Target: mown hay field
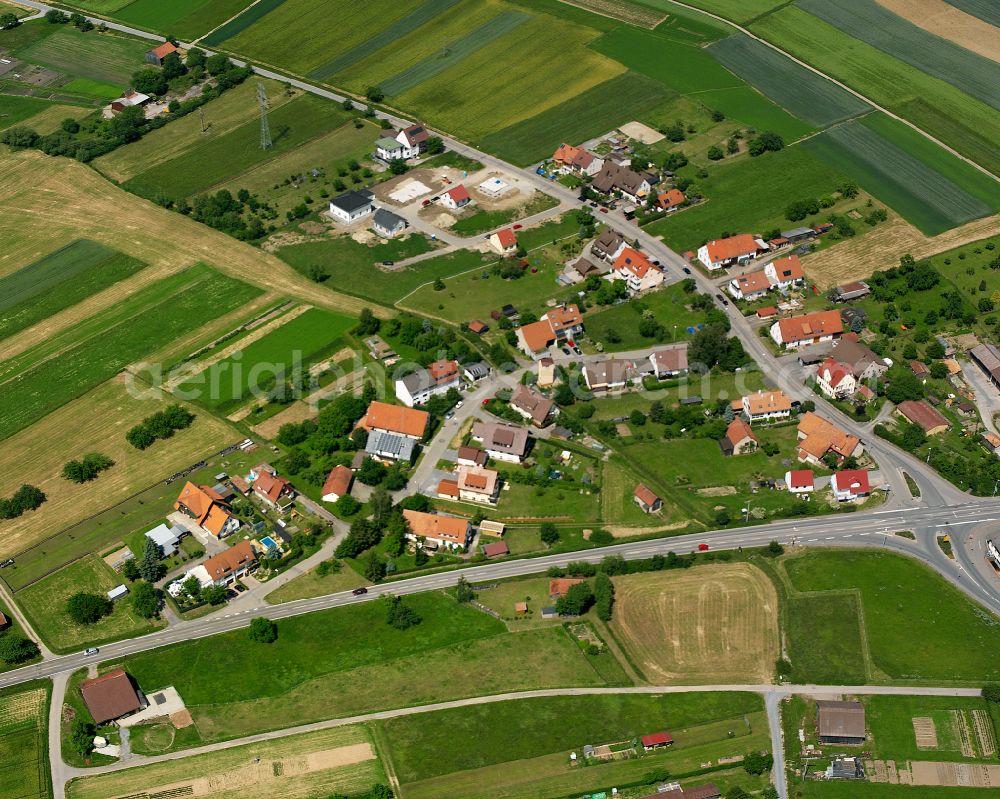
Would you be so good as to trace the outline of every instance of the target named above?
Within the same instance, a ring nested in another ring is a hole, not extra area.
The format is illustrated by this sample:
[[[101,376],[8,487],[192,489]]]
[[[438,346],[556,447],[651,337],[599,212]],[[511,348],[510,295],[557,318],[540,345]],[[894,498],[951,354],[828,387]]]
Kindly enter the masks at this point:
[[[994,210],[982,200],[968,193],[945,176],[858,121],[852,121],[830,129],[804,142],[804,147],[833,168],[853,178],[868,192],[894,209],[923,232],[932,235],[989,214]]]
[[[176,36],[184,41],[191,41],[217,27],[250,5],[253,0],[173,0],[169,4],[158,0],[135,0],[113,12],[114,17],[136,27]]]
[[[41,98],[6,95],[0,95],[0,130],[23,123],[52,108],[65,108],[67,107]],[[72,115],[71,111],[66,116]]]
[[[64,26],[31,45],[15,52],[20,59],[72,75],[120,84],[127,83],[131,75],[145,64],[145,53],[149,48],[149,43],[142,40],[110,33],[100,34],[82,32],[70,26]],[[48,24],[43,21],[35,24]]]
[[[636,667],[652,683],[683,682],[766,682],[770,679],[779,650],[778,631],[778,599],[774,586],[764,573],[748,564],[697,567],[683,572],[658,572],[614,578],[616,599],[611,628]]]
[[[814,73],[764,44],[742,34],[737,34],[710,44],[707,51],[724,66],[749,83],[780,106],[800,118],[821,127],[870,111],[869,105],[846,90]]]
[[[35,681],[28,686],[20,686],[0,692],[0,796],[16,799],[46,799],[51,796],[46,736],[47,722],[48,688]]]

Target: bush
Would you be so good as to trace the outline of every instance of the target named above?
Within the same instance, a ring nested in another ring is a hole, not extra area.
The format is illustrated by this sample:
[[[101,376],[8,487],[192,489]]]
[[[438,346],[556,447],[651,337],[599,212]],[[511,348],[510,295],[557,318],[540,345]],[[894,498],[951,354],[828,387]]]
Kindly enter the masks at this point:
[[[196,416],[179,404],[173,404],[165,409],[144,418],[142,422],[129,430],[126,434],[126,440],[137,449],[144,450],[153,444],[156,440],[171,438],[175,431],[189,427]]]
[[[16,632],[8,632],[0,636],[0,660],[9,665],[15,665],[23,663],[36,657],[40,654],[39,648],[35,642]]]
[[[11,519],[19,517],[26,511],[37,509],[40,505],[46,501],[46,495],[37,487],[26,484],[20,487],[10,498],[0,498],[0,519]]]
[[[550,522],[546,522],[541,525],[540,532],[540,537],[543,543],[550,546],[554,544],[561,538],[558,530],[554,524]]]
[[[387,606],[386,623],[390,626],[400,630],[404,630],[421,623],[422,619],[417,612],[410,607],[404,604],[401,597],[387,595],[385,599]]]
[[[248,636],[250,640],[258,643],[272,643],[277,640],[278,634],[278,628],[274,621],[261,617],[256,617],[251,622],[248,631]]]
[[[556,609],[560,615],[571,615],[575,616],[582,615],[594,604],[595,598],[591,588],[585,581],[573,585],[556,601]]]
[[[132,586],[129,599],[133,609],[140,617],[148,619],[156,617],[162,606],[162,593],[149,582],[139,581]]]
[[[100,472],[109,468],[114,465],[114,460],[100,453],[89,453],[80,460],[71,460],[64,465],[62,475],[66,479],[80,484],[94,479]]]

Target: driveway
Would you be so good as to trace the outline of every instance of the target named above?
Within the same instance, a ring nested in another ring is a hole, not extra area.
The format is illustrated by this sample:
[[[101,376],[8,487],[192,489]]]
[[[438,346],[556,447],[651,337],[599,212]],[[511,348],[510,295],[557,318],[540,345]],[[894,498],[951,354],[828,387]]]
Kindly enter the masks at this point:
[[[996,387],[976,365],[967,361],[962,361],[962,377],[972,388],[974,392],[974,400],[986,429],[994,434],[998,434],[998,426],[994,421],[994,415],[1000,414],[1000,391]]]

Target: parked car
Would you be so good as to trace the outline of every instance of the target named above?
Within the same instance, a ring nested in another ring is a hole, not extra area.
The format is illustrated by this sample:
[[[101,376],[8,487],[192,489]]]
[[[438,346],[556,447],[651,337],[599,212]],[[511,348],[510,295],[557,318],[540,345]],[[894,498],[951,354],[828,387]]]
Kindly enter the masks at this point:
[[[719,300],[719,302],[725,306],[728,306],[728,300],[720,293],[715,295],[717,300]]]
[[[605,207],[600,207],[599,210],[602,213],[606,214],[608,213],[608,209]]]
[[[571,354],[571,350],[567,347],[565,347],[565,346],[561,348],[561,350],[564,354],[569,355]]]
[[[682,270],[685,274],[689,275],[693,274],[692,273],[691,269],[687,267],[683,267]]]
[[[85,650],[83,654],[87,656],[98,654],[99,649],[95,647],[92,647]]]
[[[421,204],[423,208],[424,207],[425,207],[432,203],[430,199],[424,199]]]
[[[14,564],[14,559],[9,558],[0,563],[0,568],[5,568]]]
[[[456,410],[461,408],[464,404],[464,400],[459,400],[454,407],[455,407]]]
[[[386,266],[392,266],[394,265],[394,261],[392,260],[385,260],[381,263]]]
[[[488,399],[490,398],[485,398],[481,401],[481,405],[485,407],[486,406],[487,406],[490,400]]]
[[[358,587],[352,591],[352,594],[356,596],[367,594],[368,590],[366,587]]]
[[[582,350],[578,347],[580,346],[574,346],[573,349],[574,354],[578,355],[582,355]]]

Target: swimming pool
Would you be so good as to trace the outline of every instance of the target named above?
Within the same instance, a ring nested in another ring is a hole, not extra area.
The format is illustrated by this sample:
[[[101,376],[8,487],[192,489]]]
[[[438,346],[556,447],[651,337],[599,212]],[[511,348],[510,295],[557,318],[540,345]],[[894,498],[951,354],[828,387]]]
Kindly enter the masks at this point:
[[[267,536],[261,539],[261,543],[269,550],[275,550],[279,548],[277,543],[271,536]]]

